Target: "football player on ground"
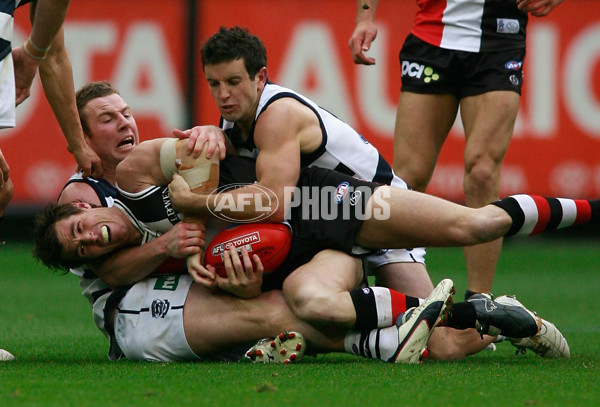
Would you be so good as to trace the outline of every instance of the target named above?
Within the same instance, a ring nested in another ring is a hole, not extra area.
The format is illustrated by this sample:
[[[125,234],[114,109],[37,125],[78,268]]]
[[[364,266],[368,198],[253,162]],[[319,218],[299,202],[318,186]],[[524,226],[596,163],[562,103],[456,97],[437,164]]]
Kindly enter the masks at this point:
[[[285,188],[295,187],[301,168],[315,166],[329,168],[366,180],[406,188],[406,184],[394,174],[391,168],[374,147],[365,140],[351,127],[309,99],[292,90],[269,82],[267,66],[267,52],[260,39],[240,27],[222,28],[204,43],[201,51],[203,68],[211,94],[221,114],[221,125],[240,154],[257,160],[257,184],[274,191],[279,201],[283,201]],[[410,250],[388,250],[382,255],[367,256],[368,271],[376,275],[378,284],[418,296],[425,296],[434,288],[424,266],[424,249],[417,248]],[[448,351],[442,358],[459,358],[484,348],[489,340],[481,341],[478,334],[473,331],[455,331],[448,329],[436,331],[430,342],[455,343],[454,347],[442,346],[434,347],[439,351]],[[295,281],[301,285],[304,281],[298,276]],[[460,353],[452,354],[454,348]]]
[[[128,106],[116,91],[105,81],[84,86],[77,94],[78,107],[87,142],[101,157],[105,171],[103,179],[83,178],[79,173],[74,175],[62,191],[59,202],[63,203],[81,199],[99,206],[111,206],[115,195],[116,167],[138,142],[137,126]],[[131,252],[124,263],[114,262],[110,263],[115,273],[103,275],[112,285],[131,284],[140,280],[169,256],[182,257],[198,252],[198,245],[202,242],[200,231],[192,224],[181,222],[168,232],[136,249],[133,258]],[[288,324],[289,310],[282,300],[280,291],[274,291],[244,306],[248,314],[243,316],[245,323],[241,325],[232,320],[232,325],[236,331],[229,338],[235,338],[235,343],[254,340],[266,335],[272,336],[281,330],[295,327],[305,332],[312,332],[303,325]],[[80,268],[71,270],[80,277],[84,294],[93,306],[95,319],[98,328],[111,338],[111,358],[117,358],[119,353],[112,327],[112,317],[105,318],[107,301],[112,309],[124,293],[123,289],[111,297],[114,291],[89,268]],[[162,340],[147,344],[155,350],[136,354],[130,353],[128,357],[155,360],[180,360],[194,357],[187,347],[182,344],[180,350],[163,351],[156,350],[166,346]],[[194,347],[198,354],[219,358],[224,356],[216,351],[216,346],[210,346],[212,335],[193,336],[203,343]],[[197,304],[206,302],[207,293],[203,289],[191,288],[186,309],[193,309]],[[218,296],[219,310],[240,309],[239,300],[225,296]],[[191,335],[198,331],[194,326],[215,325],[200,318],[194,318],[191,323],[184,320],[184,324]],[[214,147],[220,143],[211,133],[207,134],[203,128],[203,137],[207,137],[209,155],[213,155]],[[286,341],[277,340],[277,348],[297,344],[286,335]],[[316,349],[328,350],[328,347],[318,347],[317,342],[318,335],[308,334]],[[220,340],[220,349],[231,347],[231,341]],[[276,358],[289,360],[290,354],[282,356],[277,352],[273,352]],[[167,285],[179,280],[179,275],[168,278]],[[186,284],[181,284],[177,290],[186,294]],[[219,318],[222,313],[211,313],[210,318]],[[180,344],[184,343],[182,334],[176,337]],[[257,311],[259,316],[268,321],[256,321]],[[231,354],[239,356],[242,352],[238,351]],[[278,321],[282,325],[276,325],[271,319]],[[221,145],[220,152],[226,150]],[[133,287],[147,286],[137,284]],[[191,316],[196,313],[189,310]],[[181,333],[180,329],[173,332]],[[133,340],[128,338],[128,344]]]
[[[415,192],[361,181],[327,170],[315,168],[302,172],[325,185],[337,185],[340,180],[373,189],[374,196],[366,204],[366,208],[379,202],[387,202],[392,211],[390,220],[382,222],[374,218],[368,218],[363,222],[353,220],[360,226],[354,240],[367,248],[376,248],[382,238],[387,244],[411,246],[422,241],[436,245],[455,245],[474,244],[506,234],[529,229],[533,218],[537,222],[537,209],[527,208],[523,214],[518,199],[510,198],[484,208],[475,210]],[[45,215],[50,215],[41,231],[50,231],[49,238],[55,231],[59,237],[54,236],[56,247],[45,247],[38,240],[37,253],[49,267],[63,266],[90,261],[106,254],[123,244],[139,243],[151,233],[133,218],[129,207],[123,212],[116,208],[92,208],[82,203],[80,211],[68,206],[59,208],[63,213],[56,218],[51,207]],[[154,185],[168,182],[168,176],[159,173],[166,168],[162,159],[165,155],[176,162],[175,157],[185,159],[182,150],[169,152],[169,148],[163,149],[164,139],[142,143],[119,167],[117,182],[126,189],[129,181],[131,194],[148,195],[154,193]],[[477,300],[465,303],[476,315],[468,322],[464,319],[458,322],[459,317],[450,322],[458,328],[469,326],[503,324],[508,336],[532,336],[537,330],[536,318],[530,314],[528,323],[524,312],[518,327],[507,325],[507,320],[486,321],[477,319],[482,316],[474,307]],[[416,222],[401,223],[398,218],[406,217],[405,205],[398,205],[398,201],[414,203],[414,207],[424,209],[410,214]],[[598,202],[580,201],[581,207],[591,211],[591,219],[597,222]],[[501,305],[495,304],[500,309],[525,309],[513,300]],[[183,200],[189,203],[198,198],[206,204],[206,196],[194,195]],[[194,215],[205,216],[201,205],[193,204]],[[424,233],[412,229],[428,224]],[[294,230],[302,236],[301,222]],[[365,353],[377,354],[375,349],[367,349]],[[571,200],[564,200],[565,206],[570,207]],[[312,179],[307,185],[317,185]],[[434,237],[432,231],[438,231]],[[322,242],[325,248],[328,242]],[[422,321],[417,321],[420,328]]]

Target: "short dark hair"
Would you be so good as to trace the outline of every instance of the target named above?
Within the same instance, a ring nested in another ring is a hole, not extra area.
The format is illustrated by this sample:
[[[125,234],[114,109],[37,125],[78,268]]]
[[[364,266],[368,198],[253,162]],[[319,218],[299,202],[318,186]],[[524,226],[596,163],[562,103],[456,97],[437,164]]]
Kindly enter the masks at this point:
[[[70,260],[64,258],[63,253],[64,248],[58,238],[56,230],[56,223],[61,220],[82,212],[82,209],[71,204],[56,204],[50,203],[44,207],[40,213],[35,217],[33,234],[35,243],[33,251],[33,255],[35,259],[42,262],[45,266],[54,271],[61,270],[67,271],[70,268],[81,266],[84,262],[76,259]]]
[[[254,35],[250,34],[248,30],[238,26],[230,28],[220,27],[219,31],[210,37],[204,44],[201,49],[202,64],[203,68],[207,65],[213,65],[225,62],[233,61],[242,58],[246,69],[251,79],[253,79],[258,71],[267,65],[267,55],[265,46],[259,38]]]
[[[83,110],[88,102],[94,99],[114,94],[120,94],[108,81],[104,80],[102,81],[97,81],[88,83],[80,88],[76,93],[76,103],[80,121],[83,129],[85,133],[89,133],[89,128]]]

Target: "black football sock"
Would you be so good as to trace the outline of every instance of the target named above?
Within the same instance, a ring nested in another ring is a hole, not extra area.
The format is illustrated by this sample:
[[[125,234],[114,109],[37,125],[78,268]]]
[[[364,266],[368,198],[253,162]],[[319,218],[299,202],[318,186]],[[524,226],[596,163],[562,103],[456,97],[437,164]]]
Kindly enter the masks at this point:
[[[458,329],[462,329],[475,328],[476,324],[476,313],[475,309],[471,303],[465,301],[453,304],[448,315],[447,323],[444,325],[454,328]]]
[[[383,287],[370,287],[352,290],[350,293],[357,316],[354,329],[358,331],[362,331],[391,326],[395,324],[398,316],[415,304],[418,305],[418,299],[406,296],[399,292]]]

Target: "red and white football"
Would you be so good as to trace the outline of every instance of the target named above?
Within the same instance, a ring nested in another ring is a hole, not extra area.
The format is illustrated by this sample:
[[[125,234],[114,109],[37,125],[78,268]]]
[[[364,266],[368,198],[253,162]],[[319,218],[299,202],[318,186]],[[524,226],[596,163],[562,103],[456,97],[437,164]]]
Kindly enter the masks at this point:
[[[264,269],[264,273],[270,273],[277,269],[284,261],[290,249],[292,240],[292,233],[287,225],[280,223],[249,223],[235,226],[224,230],[217,234],[206,249],[204,261],[206,265],[212,265],[216,270],[217,274],[226,277],[223,254],[227,250],[232,246],[237,247],[238,251],[245,246],[250,256],[257,254],[262,262]]]

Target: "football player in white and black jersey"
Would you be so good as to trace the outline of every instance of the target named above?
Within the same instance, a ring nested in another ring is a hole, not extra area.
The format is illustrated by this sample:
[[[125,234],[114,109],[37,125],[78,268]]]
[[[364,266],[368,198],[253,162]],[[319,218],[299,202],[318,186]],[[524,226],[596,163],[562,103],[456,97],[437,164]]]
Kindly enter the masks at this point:
[[[405,188],[407,184],[394,174],[390,166],[380,154],[377,149],[351,127],[333,114],[297,92],[269,82],[267,66],[267,52],[261,40],[240,27],[222,28],[205,42],[201,51],[203,67],[209,89],[222,117],[220,123],[240,155],[255,158],[258,185],[268,188],[282,201],[285,187],[295,187],[301,168],[315,166],[330,169],[365,180]],[[367,256],[368,271],[376,275],[377,284],[416,296],[425,297],[434,288],[426,270],[423,248],[389,250],[379,255]],[[482,347],[479,336],[474,332],[462,331],[447,334],[447,337],[454,338],[461,344],[454,349],[464,349],[474,343]],[[434,333],[431,341],[436,341],[441,334]]]
[[[538,16],[545,16],[563,0],[417,0],[418,9],[413,26],[400,51],[402,87],[397,110],[394,139],[394,171],[413,189],[424,192],[431,179],[439,153],[454,123],[459,107],[465,134],[464,169],[463,185],[466,205],[470,207],[481,207],[497,199],[499,194],[501,165],[512,135],[518,109],[523,77],[528,13]],[[467,296],[477,292],[490,292],[502,243],[500,239],[487,244],[465,248],[468,286]],[[349,42],[354,62],[358,64],[372,65],[377,62],[366,54],[378,33],[374,20],[379,0],[357,0],[356,26]]]
[[[533,231],[552,230],[559,226],[566,226],[572,217],[584,222],[598,222],[600,207],[598,202],[562,200],[541,200],[537,209],[529,204],[539,198],[527,196],[509,198],[477,210],[467,208],[416,192],[362,181],[331,170],[315,167],[302,170],[301,186],[335,185],[341,181],[370,188],[382,199],[387,199],[392,212],[389,219],[383,221],[373,218],[350,220],[348,233],[354,235],[353,242],[366,248],[401,247],[409,243],[423,242],[434,245],[471,244],[488,240],[507,233],[529,234]],[[36,233],[36,254],[48,267],[62,267],[78,263],[89,264],[124,246],[137,245],[158,234],[136,218],[130,208],[120,205],[116,208],[92,208],[89,204],[79,203],[77,209],[70,205],[46,208],[38,219],[38,229]],[[157,184],[163,184],[167,181],[161,173],[163,147],[170,141],[154,140],[143,143],[119,166],[118,181],[120,186],[141,199],[152,196]],[[340,305],[347,303],[351,318],[338,320],[321,313],[316,319],[322,318],[341,327],[358,326],[359,321],[365,314],[357,311],[365,306],[375,308],[375,318],[367,323],[377,326],[385,323],[388,329],[395,319],[389,312],[379,313],[392,305],[389,300],[393,290],[385,289],[388,300],[371,302],[342,289]],[[186,212],[194,216],[203,216],[207,209],[214,211],[218,203],[198,194],[191,194],[187,186]],[[339,233],[330,230],[313,250],[320,255],[326,247],[351,251],[352,240],[346,248],[346,237],[342,236],[343,241],[338,248]],[[532,327],[518,320],[517,326],[528,331],[510,330],[516,320],[510,319],[504,327],[508,335],[533,335],[538,329],[534,318]],[[453,322],[451,326],[458,328],[474,327],[481,315],[477,310],[471,325],[468,321]],[[190,338],[186,330],[185,340],[180,340],[181,346],[198,340],[198,346],[213,343],[194,336]],[[537,215],[548,206],[560,205],[562,209],[551,213],[549,219]],[[302,236],[315,230],[310,226],[303,231],[304,224],[295,222],[295,234]],[[321,275],[340,276],[351,271],[351,265],[329,273],[323,271]],[[131,312],[121,312],[122,306],[116,311],[123,324],[122,329],[128,326],[127,317]],[[160,198],[157,207],[162,207],[163,219],[168,219],[171,205],[165,206]],[[128,335],[123,336],[120,345],[135,353],[137,342],[126,346]],[[458,321],[458,314],[465,315],[456,304],[450,320]],[[351,332],[351,344],[364,339]],[[354,346],[347,347],[349,335],[345,337],[345,350],[355,353]],[[512,305],[506,304],[502,307],[497,304],[493,309],[500,310]],[[330,283],[324,285],[320,291],[331,289]],[[398,332],[392,331],[397,340],[403,338]],[[472,300],[460,308],[474,306]],[[327,229],[327,223],[320,224],[321,231]],[[175,155],[166,154],[176,162]],[[172,286],[173,282],[164,281],[167,286]],[[204,280],[193,278],[201,285]],[[383,332],[370,331],[379,336]],[[198,317],[193,315],[192,320],[196,322]],[[325,308],[329,313],[334,308]],[[206,327],[195,327],[204,331]],[[150,340],[146,335],[145,344]],[[157,163],[159,155],[161,164]]]
[[[327,338],[295,318],[284,301],[280,291],[275,290],[247,302],[233,297],[220,295],[216,297],[192,281],[190,277],[175,274],[159,277],[147,277],[151,273],[173,272],[172,267],[166,271],[163,262],[168,256],[183,257],[197,252],[202,240],[194,224],[180,222],[177,215],[171,220],[162,198],[165,194],[154,187],[155,193],[122,196],[141,220],[130,218],[137,225],[169,225],[170,230],[162,235],[144,226],[140,230],[144,244],[105,260],[102,269],[91,265],[70,269],[79,278],[83,293],[92,306],[95,324],[111,341],[109,357],[116,360],[123,355],[120,347],[124,348],[126,357],[133,359],[170,361],[175,360],[193,360],[199,357],[217,359],[233,359],[241,357],[243,349],[235,349],[237,345],[289,329],[295,329],[305,332],[315,351],[344,350],[343,337],[336,340],[334,333]],[[108,208],[112,207],[116,196],[116,168],[138,143],[137,126],[128,106],[115,89],[107,82],[94,82],[83,87],[77,94],[77,103],[87,141],[102,159],[106,171],[103,179],[84,177],[79,173],[72,176],[60,195],[59,203],[81,201]],[[246,182],[254,181],[253,170],[246,167],[228,171],[228,161],[224,160],[220,177],[231,183],[235,171],[237,181],[244,181],[239,172],[245,172],[249,177]],[[114,326],[115,313],[122,319],[140,316],[140,322],[133,328],[127,324]],[[202,130],[202,136],[210,147],[221,144],[216,138],[221,133]],[[399,355],[394,355],[395,349],[382,349],[382,359],[402,360]],[[286,334],[284,343],[278,340],[278,346],[298,346],[297,342]],[[229,324],[217,329],[212,321],[219,321],[226,314]],[[392,335],[399,341],[399,329],[391,327],[382,335]],[[403,297],[396,302],[404,302],[404,307],[395,306],[396,310],[403,310],[412,301]],[[284,357],[274,355],[282,361],[289,361],[291,355],[299,355],[290,348],[291,353]],[[117,228],[112,228],[110,238],[117,240]],[[362,333],[349,336],[359,342]],[[350,259],[348,267],[357,267],[356,262]],[[356,351],[360,353],[365,350],[359,346]],[[182,315],[185,307],[188,317]],[[351,339],[348,346],[354,350]],[[244,313],[233,310],[246,309]],[[115,262],[116,257],[125,260]],[[119,305],[122,312],[115,311]]]

